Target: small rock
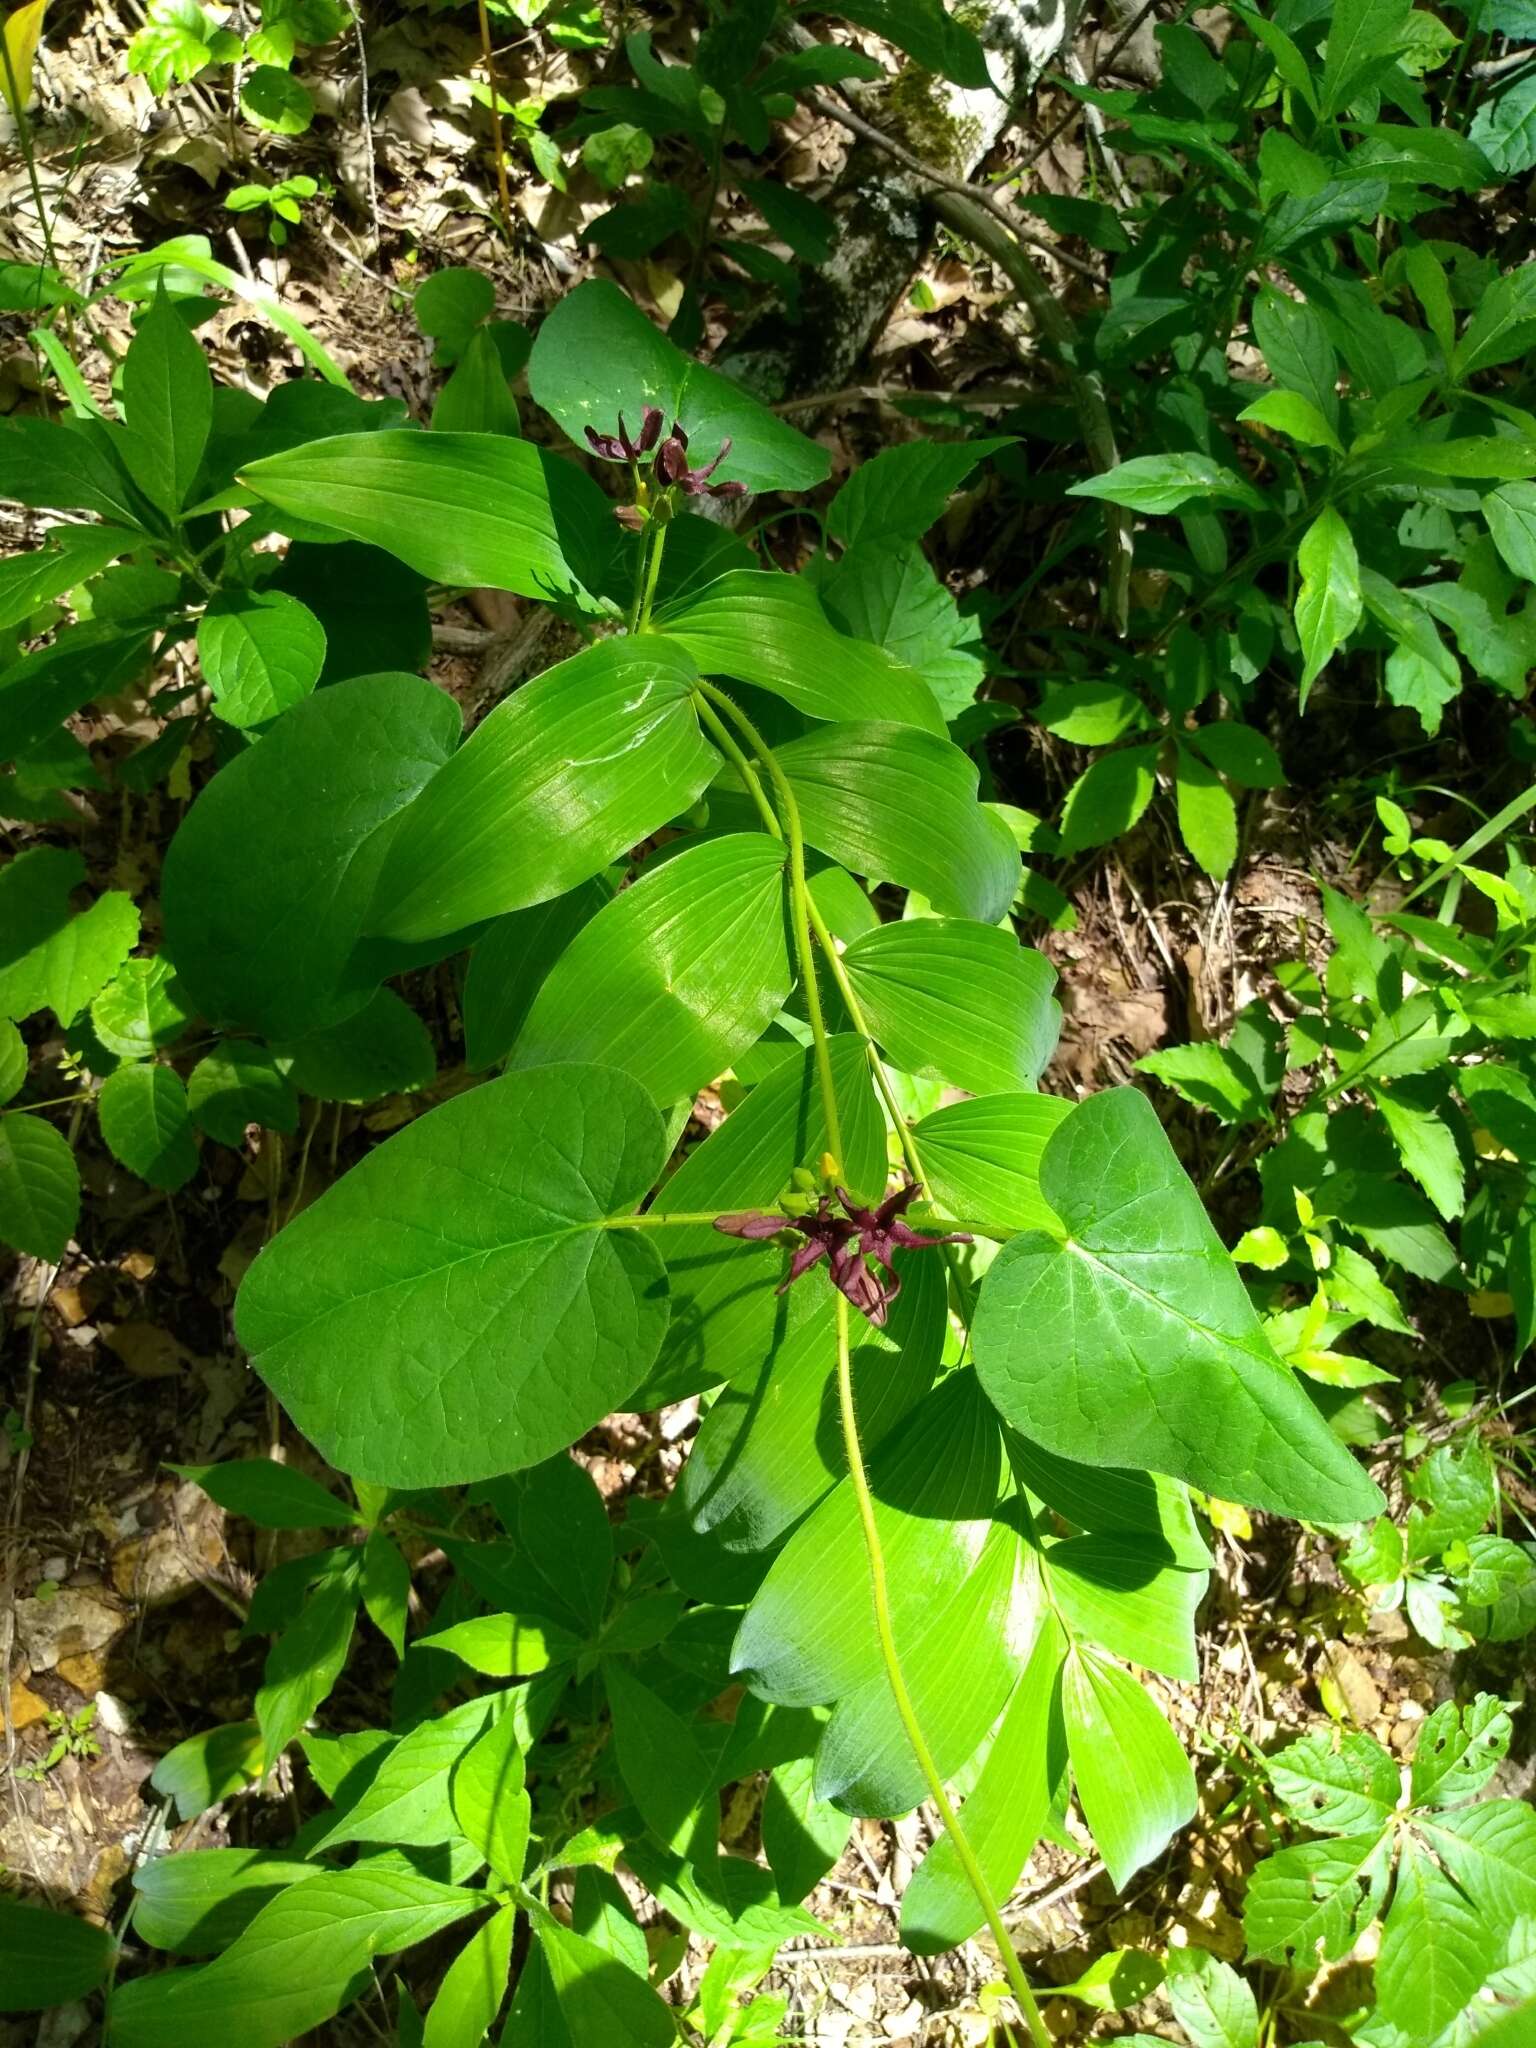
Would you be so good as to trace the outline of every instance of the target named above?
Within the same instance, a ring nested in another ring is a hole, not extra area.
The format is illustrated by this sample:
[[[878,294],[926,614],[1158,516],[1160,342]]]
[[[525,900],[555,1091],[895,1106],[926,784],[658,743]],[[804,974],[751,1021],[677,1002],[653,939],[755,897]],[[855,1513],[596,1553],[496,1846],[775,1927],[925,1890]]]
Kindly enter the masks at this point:
[[[61,1655],[56,1666],[57,1675],[81,1694],[90,1697],[100,1692],[106,1675],[105,1660],[95,1652],[84,1652],[79,1655]]]
[[[18,1732],[46,1718],[49,1710],[47,1704],[19,1680],[12,1682],[10,1693],[10,1720],[13,1727]]]

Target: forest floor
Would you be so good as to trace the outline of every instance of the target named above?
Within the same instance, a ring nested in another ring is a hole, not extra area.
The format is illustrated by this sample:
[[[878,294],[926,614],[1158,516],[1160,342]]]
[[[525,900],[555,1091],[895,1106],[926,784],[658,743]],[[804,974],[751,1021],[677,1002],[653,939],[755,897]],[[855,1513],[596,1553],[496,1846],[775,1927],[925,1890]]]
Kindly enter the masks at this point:
[[[422,1094],[324,1116],[294,1141],[275,1140],[172,1204],[122,1177],[105,1152],[83,1143],[80,1164],[109,1255],[66,1262],[37,1317],[38,1270],[24,1260],[6,1283],[12,1409],[0,1439],[0,1495],[14,1540],[15,1632],[3,1685],[17,1765],[0,1800],[0,1862],[50,1898],[120,1918],[123,1879],[161,1811],[146,1782],[157,1756],[199,1727],[249,1714],[262,1648],[237,1637],[258,1574],[314,1539],[253,1534],[167,1468],[262,1453],[310,1462],[232,1346],[233,1290],[269,1225],[318,1193],[367,1143],[463,1085],[452,991],[442,984],[440,1082]],[[131,23],[103,7],[76,21],[44,59],[59,255],[91,273],[171,233],[206,233],[220,259],[277,288],[368,396],[397,396],[424,417],[436,380],[409,294],[431,269],[471,263],[495,279],[500,315],[533,317],[590,268],[578,231],[608,200],[597,191],[556,194],[518,170],[512,243],[493,220],[494,177],[468,89],[477,47],[458,19],[403,12],[385,45],[372,36],[371,132],[351,44],[328,67],[329,117],[292,142],[240,133],[198,88],[160,104],[122,65]],[[1321,1546],[1289,1525],[1224,1531],[1203,1624],[1200,1685],[1170,1691],[1169,1710],[1197,1761],[1203,1816],[1119,1898],[1097,1860],[1049,1845],[1036,1854],[1006,1916],[1040,1985],[1069,1984],[1095,1954],[1187,1937],[1229,1959],[1242,1953],[1237,1902],[1264,1839],[1243,1797],[1251,1757],[1333,1714],[1370,1730],[1399,1755],[1447,1688],[1448,1661],[1413,1649],[1399,1615],[1364,1613]],[[1310,741],[1329,771],[1314,787],[1253,796],[1235,884],[1218,889],[1195,876],[1155,820],[1062,877],[1076,929],[1037,936],[1060,969],[1067,1025],[1044,1087],[1070,1096],[1129,1079],[1136,1058],[1162,1044],[1214,1035],[1267,981],[1275,957],[1319,939],[1318,873],[1361,883],[1329,793],[1350,759],[1325,732]],[[792,1994],[790,2036],[830,2048],[885,2042],[984,2044],[996,1959],[981,1942],[926,1963],[899,1947],[896,1904],[930,1831],[923,1812],[897,1823],[858,1822],[848,1854],[809,1903],[837,1940],[786,1949],[770,1981]],[[841,467],[912,429],[889,398],[902,389],[945,392],[996,377],[998,353],[985,317],[994,289],[942,244],[873,352],[872,388],[821,415],[817,430]],[[649,1417],[611,1417],[578,1447],[620,1519],[632,1495],[664,1491],[682,1459],[697,1401]],[[213,183],[256,140],[269,173],[320,172],[337,192],[279,254],[219,207]],[[517,642],[517,602],[489,591],[443,617],[433,674],[474,713],[485,708],[485,670]],[[149,891],[181,805],[127,798],[84,822],[87,863],[114,886]],[[1002,797],[1049,814],[1071,771],[1039,728],[1023,727],[993,755]],[[293,368],[286,342],[239,306],[205,330],[220,370],[263,389]],[[282,1771],[236,1810],[216,1808],[174,1836],[181,1847],[281,1834],[304,1796]],[[1092,2041],[1167,2017],[1159,2000],[1110,2016],[1081,2001],[1049,2000],[1046,2020],[1061,2041]],[[985,505],[942,540],[957,589],[999,569]],[[377,1722],[389,1678],[384,1655],[352,1662],[330,1712]],[[0,2020],[0,2048],[65,2048],[83,2036],[83,2008],[64,2008],[43,2023]],[[1470,1378],[1482,1362],[1483,1331],[1466,1320],[1442,1336],[1445,1380]],[[34,364],[15,338],[0,359],[0,412],[26,403]],[[64,1718],[95,1706],[89,1753],[46,1762]],[[1197,1167],[1212,1165],[1210,1129],[1176,1112],[1174,1140]],[[546,42],[537,78],[518,76],[518,50],[503,53],[511,90],[559,91]],[[812,124],[794,142],[812,160],[835,163],[842,141]],[[17,178],[5,174],[0,203],[30,255]],[[756,1814],[749,1798],[727,1813],[727,1838],[751,1844]],[[1352,2004],[1348,1973],[1333,1972],[1314,1994],[1336,2011]],[[352,2014],[314,2038],[339,2045],[376,2037]],[[628,288],[664,305],[669,280],[626,266]],[[1045,588],[1031,602],[1067,617],[1079,595]],[[1020,529],[1007,537],[1014,575],[1040,537]],[[66,145],[82,110],[94,133],[78,157]],[[20,519],[0,535],[5,552],[35,537]],[[1028,681],[1000,679],[996,691],[1030,702]],[[1433,1441],[1437,1410],[1426,1388],[1420,1424]],[[1029,626],[1010,658],[1027,673]]]

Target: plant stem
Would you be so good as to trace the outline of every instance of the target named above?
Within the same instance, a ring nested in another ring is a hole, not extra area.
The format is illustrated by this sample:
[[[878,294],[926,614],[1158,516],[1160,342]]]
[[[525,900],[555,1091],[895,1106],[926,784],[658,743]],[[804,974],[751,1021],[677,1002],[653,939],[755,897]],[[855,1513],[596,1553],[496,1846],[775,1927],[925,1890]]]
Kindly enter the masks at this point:
[[[812,906],[807,885],[803,829],[793,789],[762,734],[735,702],[715,685],[701,678],[697,686],[700,693],[732,718],[767,773],[789,848],[791,922],[813,1041],[814,1054],[830,1152],[835,1170],[841,1173],[843,1150],[839,1113],[831,1067],[828,1038],[811,935]]]
[[[653,521],[654,537],[651,547],[643,591],[635,624],[632,630],[642,633],[648,629],[655,596],[668,528],[666,523]]]
[[[963,1829],[916,1714],[895,1641],[885,1560],[860,1440],[852,1384],[848,1302],[840,1292],[835,1296],[838,1393],[844,1449],[867,1555],[875,1620],[882,1662],[899,1717],[931,1797],[955,1845],[956,1854],[996,1944],[1010,1986],[1035,2048],[1053,2047],[987,1878]],[[763,736],[729,697],[701,678],[699,692],[731,715],[769,776],[789,840],[791,863],[791,912],[807,995],[807,1004],[834,1152],[842,1153],[811,937],[813,929],[856,1029],[864,1040],[872,1072],[915,1177],[921,1178],[920,1160],[831,934],[805,885],[803,833],[794,792]],[[735,745],[725,749],[767,816],[769,808],[756,776]]]
[[[860,1442],[852,1382],[848,1303],[840,1293],[836,1298],[837,1372],[839,1405],[845,1453],[868,1557],[877,1637],[881,1656],[897,1712],[925,1782],[996,1945],[1013,1994],[1035,2048],[1053,2047],[990,1885],[962,1827],[920,1723],[905,1678],[895,1639],[884,1554]]]
[[[776,813],[768,800],[755,769],[714,707],[701,692],[695,691],[694,701],[697,714],[719,749],[731,763],[759,812],[766,830],[775,838],[782,840],[784,835]]]
[[[509,242],[512,237],[511,215],[512,209],[500,112],[499,93],[486,0],[477,0],[479,29],[488,86],[494,156],[503,231]]]

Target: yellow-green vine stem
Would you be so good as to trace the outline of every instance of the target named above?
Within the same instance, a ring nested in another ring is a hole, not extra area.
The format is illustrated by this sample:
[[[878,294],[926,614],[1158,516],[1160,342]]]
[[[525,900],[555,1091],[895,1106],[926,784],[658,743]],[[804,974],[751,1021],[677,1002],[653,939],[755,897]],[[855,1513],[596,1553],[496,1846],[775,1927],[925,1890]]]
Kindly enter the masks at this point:
[[[1011,1990],[1035,2048],[1053,2047],[989,1882],[961,1825],[920,1723],[904,1675],[895,1638],[884,1556],[860,1441],[852,1381],[848,1302],[840,1292],[836,1299],[837,1374],[840,1414],[846,1455],[869,1563],[877,1637],[882,1659],[897,1711],[931,1798],[954,1845],[955,1852],[995,1942]]]
[[[862,1451],[852,1381],[848,1299],[835,1294],[838,1396],[844,1451],[866,1548],[878,1646],[897,1712],[931,1798],[955,1846],[955,1852],[993,1938],[1011,1990],[1035,2048],[1053,2046],[991,1888],[954,1808],[914,1707],[895,1638],[884,1553]],[[803,831],[793,790],[766,742],[740,707],[714,685],[701,680],[700,696],[726,712],[746,739],[771,782],[790,845],[792,921],[807,992],[807,1005],[820,1071],[824,1072],[828,1127],[840,1154],[824,1017],[816,980],[812,931],[816,936],[856,1029],[865,1042],[873,1074],[915,1177],[921,1178],[920,1162],[859,1004],[836,950],[835,942],[805,884]],[[756,774],[734,743],[723,747],[767,820],[772,813]],[[720,720],[705,720],[718,739]]]
[[[718,687],[701,677],[697,691],[732,718],[768,775],[789,848],[791,922],[807,1007],[830,1154],[838,1174],[842,1172],[843,1151],[840,1122],[811,929],[803,831],[794,792],[769,746],[750,718]]]
[[[633,630],[641,633],[648,629],[660,572],[668,528],[664,520],[654,519],[648,524],[647,533],[653,535],[643,590]]]

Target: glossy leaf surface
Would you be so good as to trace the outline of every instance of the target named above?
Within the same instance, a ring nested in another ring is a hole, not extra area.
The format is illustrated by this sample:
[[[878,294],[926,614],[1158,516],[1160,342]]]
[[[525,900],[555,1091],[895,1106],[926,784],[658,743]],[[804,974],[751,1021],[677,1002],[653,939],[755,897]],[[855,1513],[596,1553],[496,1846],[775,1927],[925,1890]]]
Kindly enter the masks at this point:
[[[425,939],[545,901],[575,888],[694,802],[719,767],[719,757],[700,732],[690,697],[696,673],[690,661],[666,641],[602,641],[548,670],[502,703],[479,727],[405,818],[380,877],[368,928],[396,939]]]
[[[1069,1233],[1065,1239],[1030,1230],[1005,1246],[986,1277],[973,1333],[978,1374],[1006,1419],[1051,1450],[1090,1463],[1149,1465],[1223,1497],[1327,1522],[1360,1520],[1376,1512],[1380,1494],[1267,1345],[1245,1290],[1145,1097],[1117,1088],[1081,1103],[1047,1144],[1041,1160],[1041,1191]]]
[[[1057,974],[1042,954],[1020,946],[1010,931],[967,920],[919,918],[886,925],[853,941],[842,961],[873,1033],[898,1067],[978,1094],[1034,1088],[1056,1044],[1061,1010],[1052,996]]]
[[[634,1206],[663,1164],[661,1121],[634,1081],[612,1071],[575,1065],[516,1073],[447,1102],[389,1140],[290,1224],[257,1259],[240,1290],[237,1327],[257,1369],[330,1462],[382,1483],[416,1486],[468,1480],[537,1462],[575,1439],[634,1390],[653,1360],[667,1322],[666,1281],[651,1234],[608,1229],[607,1219]]]

